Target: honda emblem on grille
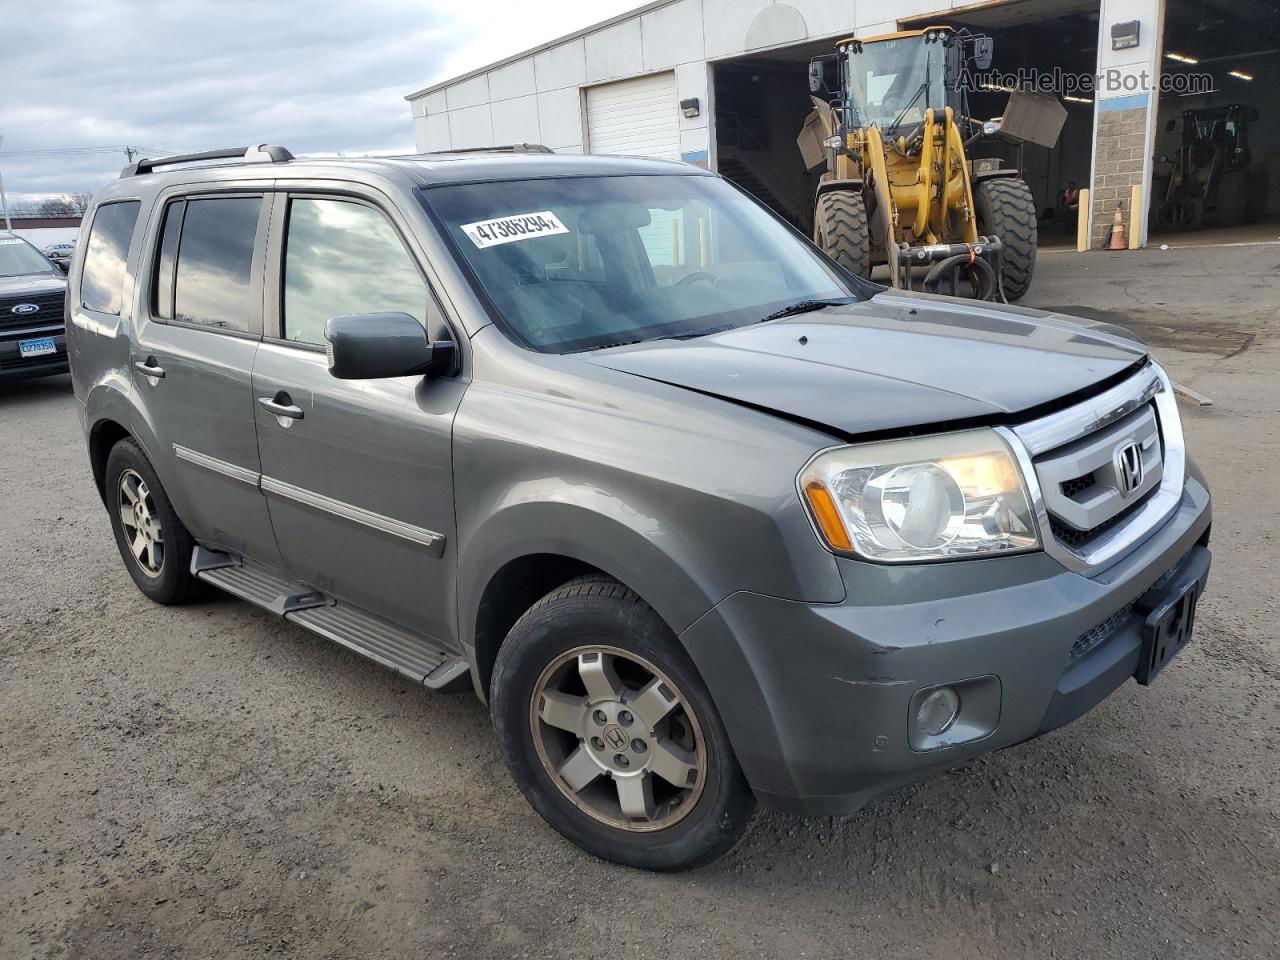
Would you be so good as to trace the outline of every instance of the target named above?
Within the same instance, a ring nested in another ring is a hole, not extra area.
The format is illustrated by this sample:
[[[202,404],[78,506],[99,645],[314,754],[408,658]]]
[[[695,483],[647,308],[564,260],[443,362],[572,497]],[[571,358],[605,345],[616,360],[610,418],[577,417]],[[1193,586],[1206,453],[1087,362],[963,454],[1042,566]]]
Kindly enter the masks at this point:
[[[1144,467],[1141,444],[1135,442],[1131,442],[1117,448],[1114,458],[1115,472],[1120,493],[1125,497],[1131,496],[1142,485],[1144,478]]]
[[[37,312],[40,308],[38,304],[30,303],[19,303],[11,308],[10,313],[22,315]]]

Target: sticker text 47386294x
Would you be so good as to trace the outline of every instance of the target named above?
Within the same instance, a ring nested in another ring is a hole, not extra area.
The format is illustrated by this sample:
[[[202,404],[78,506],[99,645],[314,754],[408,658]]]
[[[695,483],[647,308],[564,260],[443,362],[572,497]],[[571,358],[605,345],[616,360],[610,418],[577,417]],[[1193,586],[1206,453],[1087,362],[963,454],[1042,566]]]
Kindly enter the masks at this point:
[[[490,219],[461,225],[463,231],[478,249],[543,236],[569,233],[568,229],[552,211],[541,211]]]

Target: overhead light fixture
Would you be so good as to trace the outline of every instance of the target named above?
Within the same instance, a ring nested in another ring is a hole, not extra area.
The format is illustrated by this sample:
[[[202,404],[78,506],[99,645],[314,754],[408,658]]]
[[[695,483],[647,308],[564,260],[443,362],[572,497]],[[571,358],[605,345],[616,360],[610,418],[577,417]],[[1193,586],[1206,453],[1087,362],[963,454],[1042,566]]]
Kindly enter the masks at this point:
[[[1199,62],[1198,58],[1196,58],[1182,54],[1173,52],[1166,53],[1166,58],[1179,62],[1189,64],[1198,64]]]
[[[1079,103],[1091,104],[1094,102],[1091,98],[1087,98],[1071,95],[1064,95],[1063,99],[1067,101]]]
[[[1228,75],[1242,80],[1251,81],[1255,78],[1252,75],[1242,71],[1236,70],[1228,71]]]

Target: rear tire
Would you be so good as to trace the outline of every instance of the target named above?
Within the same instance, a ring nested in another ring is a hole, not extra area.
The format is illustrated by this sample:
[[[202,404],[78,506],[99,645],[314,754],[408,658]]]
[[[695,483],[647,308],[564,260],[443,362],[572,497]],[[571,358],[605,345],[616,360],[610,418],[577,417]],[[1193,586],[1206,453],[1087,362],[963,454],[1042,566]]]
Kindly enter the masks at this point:
[[[756,804],[707,689],[687,655],[665,623],[637,595],[610,577],[595,575],[576,578],[546,595],[518,620],[499,651],[490,686],[493,718],[508,767],[527,800],[550,825],[581,848],[608,861],[655,871],[687,870],[709,863],[732,848],[748,828]]]
[[[869,225],[864,198],[860,193],[849,190],[831,190],[819,196],[815,213],[815,243],[844,268],[861,278],[870,278],[871,270]]]
[[[1037,212],[1034,197],[1024,180],[1012,178],[998,178],[979,183],[973,191],[980,234],[997,237],[1003,242],[1003,287],[1006,298],[1011,302],[1020,299],[1028,292],[1035,266],[1038,238]]]
[[[113,532],[125,566],[138,588],[151,600],[166,605],[185,603],[196,598],[203,590],[204,584],[190,573],[189,565],[195,543],[177,516],[152,466],[138,445],[132,439],[123,439],[112,448],[107,459],[105,474],[105,497]]]

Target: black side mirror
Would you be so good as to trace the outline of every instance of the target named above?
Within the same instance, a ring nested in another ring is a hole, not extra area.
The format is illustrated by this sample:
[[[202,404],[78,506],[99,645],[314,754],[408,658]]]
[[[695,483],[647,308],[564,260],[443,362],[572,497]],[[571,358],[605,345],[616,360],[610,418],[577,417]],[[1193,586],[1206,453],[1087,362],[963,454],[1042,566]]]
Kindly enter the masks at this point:
[[[975,71],[988,71],[992,65],[994,49],[994,40],[988,36],[979,36],[974,39],[974,50],[973,59]]]
[[[818,60],[811,60],[808,66],[808,79],[809,89],[812,94],[820,94],[824,88],[823,63]]]
[[[457,348],[452,341],[431,341],[422,325],[412,317],[403,313],[374,313],[338,316],[327,320],[325,331],[329,371],[335,378],[355,380],[439,375],[453,372]]]
[[[837,55],[829,54],[812,59],[809,64],[808,71],[809,90],[811,94],[827,97],[838,95],[841,84],[838,60]]]

